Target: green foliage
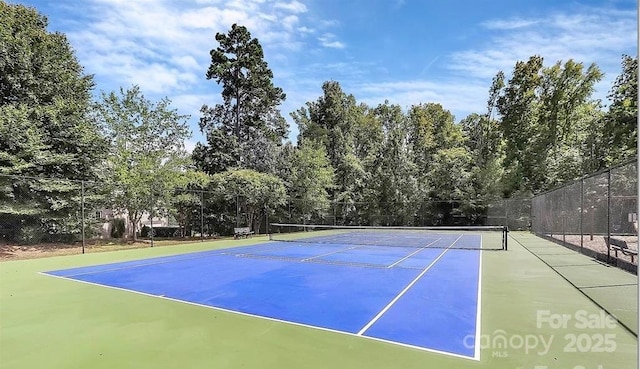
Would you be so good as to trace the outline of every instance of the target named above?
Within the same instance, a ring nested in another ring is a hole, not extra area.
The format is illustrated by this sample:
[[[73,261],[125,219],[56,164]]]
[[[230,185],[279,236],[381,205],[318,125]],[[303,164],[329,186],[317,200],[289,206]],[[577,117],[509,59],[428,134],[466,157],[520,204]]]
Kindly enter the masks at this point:
[[[373,113],[385,133],[383,141],[378,155],[378,159],[372,168],[371,178],[376,178],[375,184],[369,194],[370,202],[376,205],[375,215],[378,219],[372,219],[373,222],[388,225],[394,225],[411,224],[421,200],[417,177],[417,167],[411,157],[407,134],[407,120],[399,106],[386,102],[377,107]]]
[[[32,9],[19,5],[11,5],[1,2],[0,7],[0,136],[0,173],[88,179],[94,178],[93,163],[103,154],[104,146],[98,130],[86,117],[93,86],[92,77],[84,74],[64,34],[47,32],[47,19]]]
[[[500,181],[495,180],[503,177],[504,172],[503,167],[503,141],[500,134],[499,122],[495,120],[487,118],[487,115],[471,114],[460,122],[464,136],[467,150],[472,159],[470,171],[470,177],[472,192],[468,197],[474,197],[478,200],[485,203],[501,197],[502,193],[502,189]]]
[[[117,213],[127,213],[134,230],[145,212],[175,218],[184,237],[199,229],[200,211],[206,209],[205,226],[210,231],[229,232],[234,224],[247,223],[257,232],[264,216],[284,213],[282,205],[289,202],[288,219],[326,220],[330,209],[339,223],[401,225],[456,222],[456,216],[476,222],[495,198],[535,193],[637,155],[637,58],[622,57],[622,71],[609,92],[611,103],[607,112],[591,95],[602,74],[596,65],[586,66],[571,59],[546,66],[541,55],[517,62],[508,80],[500,70],[489,87],[486,112],[470,115],[457,123],[452,113],[440,104],[427,102],[404,109],[387,101],[374,107],[360,104],[335,81],[323,82],[321,96],[291,114],[299,129],[298,147],[284,142],[289,129],[278,108],[286,95],[275,85],[260,44],[245,27],[234,24],[228,32],[216,34],[217,47],[210,52],[211,63],[205,76],[221,86],[222,103],[201,108],[200,128],[206,136],[206,144],[198,144],[190,157],[184,149],[184,140],[189,137],[187,118],[172,110],[168,98],[155,102],[145,99],[138,87],[102,95],[99,102],[91,106],[92,77],[84,74],[63,34],[46,32],[47,20],[31,8],[0,2],[0,174],[91,180],[108,179],[108,205]],[[67,238],[79,233],[80,182],[0,177],[0,214],[3,218],[3,238],[28,243]],[[92,209],[104,193],[94,190],[84,197],[86,208]],[[205,189],[217,194],[205,199]]]
[[[16,241],[21,244],[32,245],[40,243],[45,237],[45,232],[40,224],[24,224],[19,228],[17,236],[15,240]]]
[[[51,178],[96,179],[99,174],[94,165],[103,158],[106,147],[98,129],[87,116],[93,85],[92,77],[84,74],[64,34],[47,32],[47,19],[32,8],[0,2],[0,174]],[[0,202],[8,205],[0,207],[0,216],[6,224],[4,235],[7,240],[35,242],[50,239],[49,235],[59,235],[80,230],[78,216],[68,216],[79,213],[79,184],[66,181],[20,180],[14,177],[0,177]],[[46,233],[41,238],[40,232]]]
[[[237,140],[235,136],[226,135],[222,129],[218,128],[213,128],[208,131],[206,136],[207,140],[207,145],[198,142],[192,153],[192,158],[198,169],[206,173],[212,174],[222,172],[236,165],[238,161],[239,153],[239,149]]]
[[[322,84],[323,95],[313,102],[308,102],[305,107],[291,114],[300,129],[298,140],[301,145],[306,145],[307,142],[324,146],[328,158],[335,173],[335,182],[330,194],[333,200],[342,205],[337,211],[337,216],[343,218],[347,223],[356,222],[359,216],[355,204],[364,201],[363,192],[365,187],[366,173],[362,163],[362,159],[356,155],[355,131],[364,114],[363,108],[357,105],[354,97],[343,92],[339,84],[333,81]]]
[[[330,200],[328,191],[333,187],[334,179],[334,170],[330,165],[324,146],[319,146],[315,147],[311,144],[306,144],[295,151],[292,158],[290,184],[290,197],[295,207],[295,211],[304,219],[311,219],[312,217],[321,218],[325,215],[330,206]]]
[[[261,218],[270,209],[274,209],[286,203],[286,189],[282,180],[274,175],[258,172],[248,169],[234,169],[215,174],[211,178],[211,186],[222,201],[231,202],[237,202],[240,212],[246,214],[245,221],[257,234]]]
[[[184,188],[192,183],[204,182],[203,175],[195,172],[190,157],[184,148],[184,142],[190,135],[187,124],[188,117],[180,115],[170,107],[170,101],[166,97],[157,103],[147,100],[137,86],[126,90],[120,89],[120,93],[102,93],[102,101],[94,105],[94,116],[97,122],[104,127],[104,134],[109,140],[110,148],[105,160],[105,168],[114,183],[111,193],[112,208],[119,212],[128,214],[131,224],[134,241],[136,237],[136,227],[145,212],[156,214],[166,212],[172,205],[174,188]]]
[[[552,179],[576,175],[581,171],[581,162],[574,163],[575,170],[568,172],[549,172],[555,170],[564,170],[565,166],[556,164],[566,159],[560,158],[568,151],[575,152],[583,148],[584,137],[579,136],[586,123],[581,114],[587,105],[595,104],[591,97],[595,84],[603,77],[596,65],[591,65],[585,70],[583,64],[569,60],[563,64],[559,62],[550,67],[544,67],[542,58],[534,55],[526,62],[518,62],[509,81],[497,100],[497,107],[502,119],[500,125],[505,143],[505,157],[504,162],[506,175],[503,181],[504,193],[509,196],[514,193],[530,193],[547,189],[556,182]]]
[[[201,110],[200,128],[206,134],[208,145],[199,145],[194,152],[193,158],[201,169],[211,174],[226,170],[231,167],[241,167],[274,173],[281,141],[286,137],[288,130],[287,123],[276,108],[286,97],[281,88],[273,86],[273,74],[264,60],[263,50],[258,40],[252,37],[246,27],[233,24],[228,33],[216,33],[216,40],[220,45],[211,51],[211,62],[206,75],[206,79],[213,79],[222,86],[222,95],[223,103],[211,107],[204,105]]]
[[[609,110],[604,119],[603,140],[603,144],[607,146],[607,154],[604,158],[604,163],[610,165],[630,158],[637,155],[637,138],[638,134],[637,130],[638,100],[638,59],[625,55],[622,57],[622,72],[617,78],[611,89],[608,97],[612,100]]]

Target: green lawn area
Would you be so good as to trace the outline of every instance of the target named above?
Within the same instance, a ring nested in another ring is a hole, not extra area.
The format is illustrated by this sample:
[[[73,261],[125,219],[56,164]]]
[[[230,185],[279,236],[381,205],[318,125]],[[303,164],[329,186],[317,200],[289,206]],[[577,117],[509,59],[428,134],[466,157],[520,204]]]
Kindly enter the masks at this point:
[[[510,242],[508,251],[488,251],[482,253],[482,339],[481,361],[453,357],[352,336],[242,315],[44,275],[38,272],[245,245],[267,240],[261,237],[247,240],[230,240],[151,248],[4,262],[0,263],[0,368],[336,368],[490,368],[494,369],[573,368],[637,368],[637,337],[619,325],[587,328],[577,327],[580,317],[600,317],[600,308],[525,248],[528,242],[544,242],[533,236],[514,234],[518,242]],[[553,318],[558,314],[571,316],[566,327],[556,328],[540,320],[540,316]],[[627,302],[605,291],[606,298],[622,304]],[[500,345],[500,336],[507,339],[507,345]],[[529,349],[518,344],[529,341]],[[534,336],[539,344],[533,348]],[[539,340],[550,343],[546,348]]]

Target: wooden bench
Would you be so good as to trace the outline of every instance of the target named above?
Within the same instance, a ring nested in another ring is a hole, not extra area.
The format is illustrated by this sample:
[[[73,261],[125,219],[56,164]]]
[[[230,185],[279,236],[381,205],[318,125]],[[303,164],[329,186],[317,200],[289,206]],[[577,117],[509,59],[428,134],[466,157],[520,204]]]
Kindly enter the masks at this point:
[[[604,237],[610,248],[614,250],[616,258],[618,257],[618,251],[622,252],[625,255],[631,257],[631,262],[634,263],[634,258],[638,255],[638,251],[629,248],[626,241],[614,238],[609,237]]]
[[[238,228],[234,228],[234,239],[244,238],[248,238],[250,236],[254,234],[255,233],[249,229],[251,228],[247,227],[240,227]]]

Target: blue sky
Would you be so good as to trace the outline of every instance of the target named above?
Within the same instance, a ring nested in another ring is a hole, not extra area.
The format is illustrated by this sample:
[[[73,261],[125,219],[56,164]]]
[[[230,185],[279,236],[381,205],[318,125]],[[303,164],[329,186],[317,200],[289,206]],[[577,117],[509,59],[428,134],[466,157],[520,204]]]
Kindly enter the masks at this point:
[[[288,114],[321,95],[322,82],[336,80],[359,101],[374,105],[388,100],[405,108],[418,103],[439,102],[460,120],[472,112],[484,112],[492,77],[502,69],[508,76],[515,63],[536,54],[544,57],[546,66],[571,58],[586,65],[596,63],[605,73],[605,79],[597,85],[596,97],[604,100],[620,69],[621,54],[637,55],[637,2],[626,0],[591,1],[539,0],[456,0],[180,0],[47,0],[16,1],[34,7],[49,18],[49,30],[65,32],[87,74],[95,74],[96,94],[138,84],[146,97],[155,100],[167,96],[180,113],[189,115],[193,136],[187,143],[188,150],[204,139],[197,126],[202,104],[213,105],[220,101],[220,87],[213,81],[206,80],[205,74],[210,62],[209,51],[217,46],[214,33],[228,31],[232,23],[244,24],[263,46],[266,60],[274,73],[274,83],[285,91],[287,98],[280,109],[291,125],[291,137],[294,142],[298,130]]]

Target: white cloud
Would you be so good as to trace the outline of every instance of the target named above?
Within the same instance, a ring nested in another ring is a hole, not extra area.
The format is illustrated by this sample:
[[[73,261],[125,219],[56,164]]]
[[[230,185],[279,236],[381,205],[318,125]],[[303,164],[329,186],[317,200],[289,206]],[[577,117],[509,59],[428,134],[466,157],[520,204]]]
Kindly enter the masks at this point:
[[[367,83],[355,86],[354,95],[366,103],[374,106],[388,100],[405,108],[417,104],[430,102],[441,104],[444,108],[452,111],[458,120],[473,112],[481,112],[485,109],[484,102],[488,87],[482,82],[473,82],[463,79],[446,80],[446,82],[425,80],[415,80],[375,83]]]
[[[218,32],[227,32],[232,23],[244,24],[263,46],[266,59],[274,73],[276,85],[283,88],[288,97],[281,108],[284,116],[320,96],[322,83],[327,80],[339,81],[346,92],[354,94],[359,101],[375,105],[387,99],[404,107],[422,102],[438,102],[462,119],[467,113],[483,111],[492,77],[500,70],[509,73],[516,62],[537,54],[544,56],[546,64],[570,58],[588,64],[594,61],[607,73],[607,79],[597,86],[607,91],[620,69],[621,50],[636,50],[637,21],[635,11],[620,11],[582,7],[579,11],[551,14],[545,18],[520,16],[486,20],[479,24],[484,39],[470,48],[450,51],[437,57],[430,56],[414,67],[419,80],[393,80],[390,76],[400,68],[396,64],[387,65],[355,55],[350,59],[339,59],[350,51],[337,19],[325,19],[319,14],[311,14],[303,0],[141,0],[87,0],[66,8],[65,16],[71,19],[74,14],[83,21],[66,22],[75,29],[61,29],[69,38],[87,72],[95,74],[99,89],[108,91],[138,83],[148,98],[169,97],[181,114],[190,114],[194,138],[200,139],[197,124],[202,104],[212,105],[220,101],[220,86],[203,78],[210,63],[209,51],[217,46],[214,36]],[[409,7],[412,3],[393,0],[388,6],[399,5]],[[333,54],[329,49],[347,49],[343,52]]]
[[[570,58],[587,66],[595,62],[605,73],[605,84],[609,85],[620,71],[621,50],[636,50],[637,37],[632,36],[637,34],[636,11],[609,11],[601,9],[586,8],[581,12],[552,14],[545,18],[516,18],[486,22],[482,25],[497,31],[483,44],[472,49],[455,52],[450,55],[449,69],[461,75],[465,75],[470,78],[480,78],[488,81],[500,70],[510,73],[517,61],[526,60],[533,55],[541,55],[545,60],[545,65],[551,65],[558,61],[566,61]],[[603,97],[607,94],[601,92],[599,97]]]
[[[609,11],[598,9],[586,9],[580,13],[557,13],[545,18],[515,18],[489,21],[481,24],[493,31],[484,43],[470,49],[458,51],[439,57],[447,62],[438,63],[451,72],[437,74],[431,79],[404,80],[356,83],[346,86],[359,100],[371,105],[383,103],[385,99],[404,107],[425,102],[435,102],[452,111],[458,120],[473,112],[483,112],[486,108],[486,101],[491,80],[499,70],[510,73],[517,61],[526,60],[533,55],[542,55],[547,66],[559,61],[566,61],[570,58],[585,64],[585,68],[595,61],[605,73],[605,79],[596,85],[595,98],[605,99],[612,82],[620,71],[621,50],[637,50],[636,25],[635,12]],[[424,71],[429,70],[438,57],[424,67]]]
[[[492,20],[482,23],[485,28],[497,30],[511,30],[521,28],[529,27],[535,25],[540,22],[536,20],[528,20],[517,18],[513,18],[511,19]]]
[[[323,28],[330,28],[338,26],[340,23],[339,21],[335,19],[330,19],[332,20],[323,20],[319,21],[318,25]]]
[[[179,67],[184,70],[199,70],[200,66],[194,57],[190,55],[186,55],[182,56],[175,56],[171,58],[172,62]]]
[[[334,34],[330,33],[326,33],[317,38],[319,39],[318,40],[323,47],[330,48],[344,49],[346,46],[344,43],[339,41],[335,39],[336,37]]]
[[[128,85],[136,83],[150,92],[169,94],[189,88],[193,81],[205,74],[209,61],[208,51],[217,46],[214,37],[216,32],[226,32],[233,23],[243,24],[258,38],[265,49],[299,50],[303,44],[297,39],[302,36],[296,29],[301,20],[296,14],[306,12],[306,6],[298,1],[270,4],[261,0],[200,1],[189,3],[171,0],[159,2],[155,1],[94,0],[86,3],[83,16],[90,18],[86,26],[67,33],[77,50],[81,62],[88,66],[87,72],[96,74],[97,79],[103,76],[113,85]]]
[[[212,93],[208,94],[204,93],[200,94],[194,93],[184,93],[182,94],[178,94],[170,98],[172,102],[172,106],[180,107],[180,114],[190,114],[186,112],[198,112],[203,105],[212,105],[221,102],[221,96]]]
[[[306,34],[314,33],[315,31],[314,29],[306,27],[307,26],[303,26],[296,29],[300,32]]]
[[[297,1],[293,1],[288,3],[283,2],[279,2],[274,5],[274,8],[277,8],[289,11],[295,13],[302,13],[307,12],[307,8],[304,4]]]
[[[282,19],[282,21],[281,21],[284,27],[288,30],[293,30],[296,24],[298,23],[299,19],[297,16],[293,15],[289,15]]]

